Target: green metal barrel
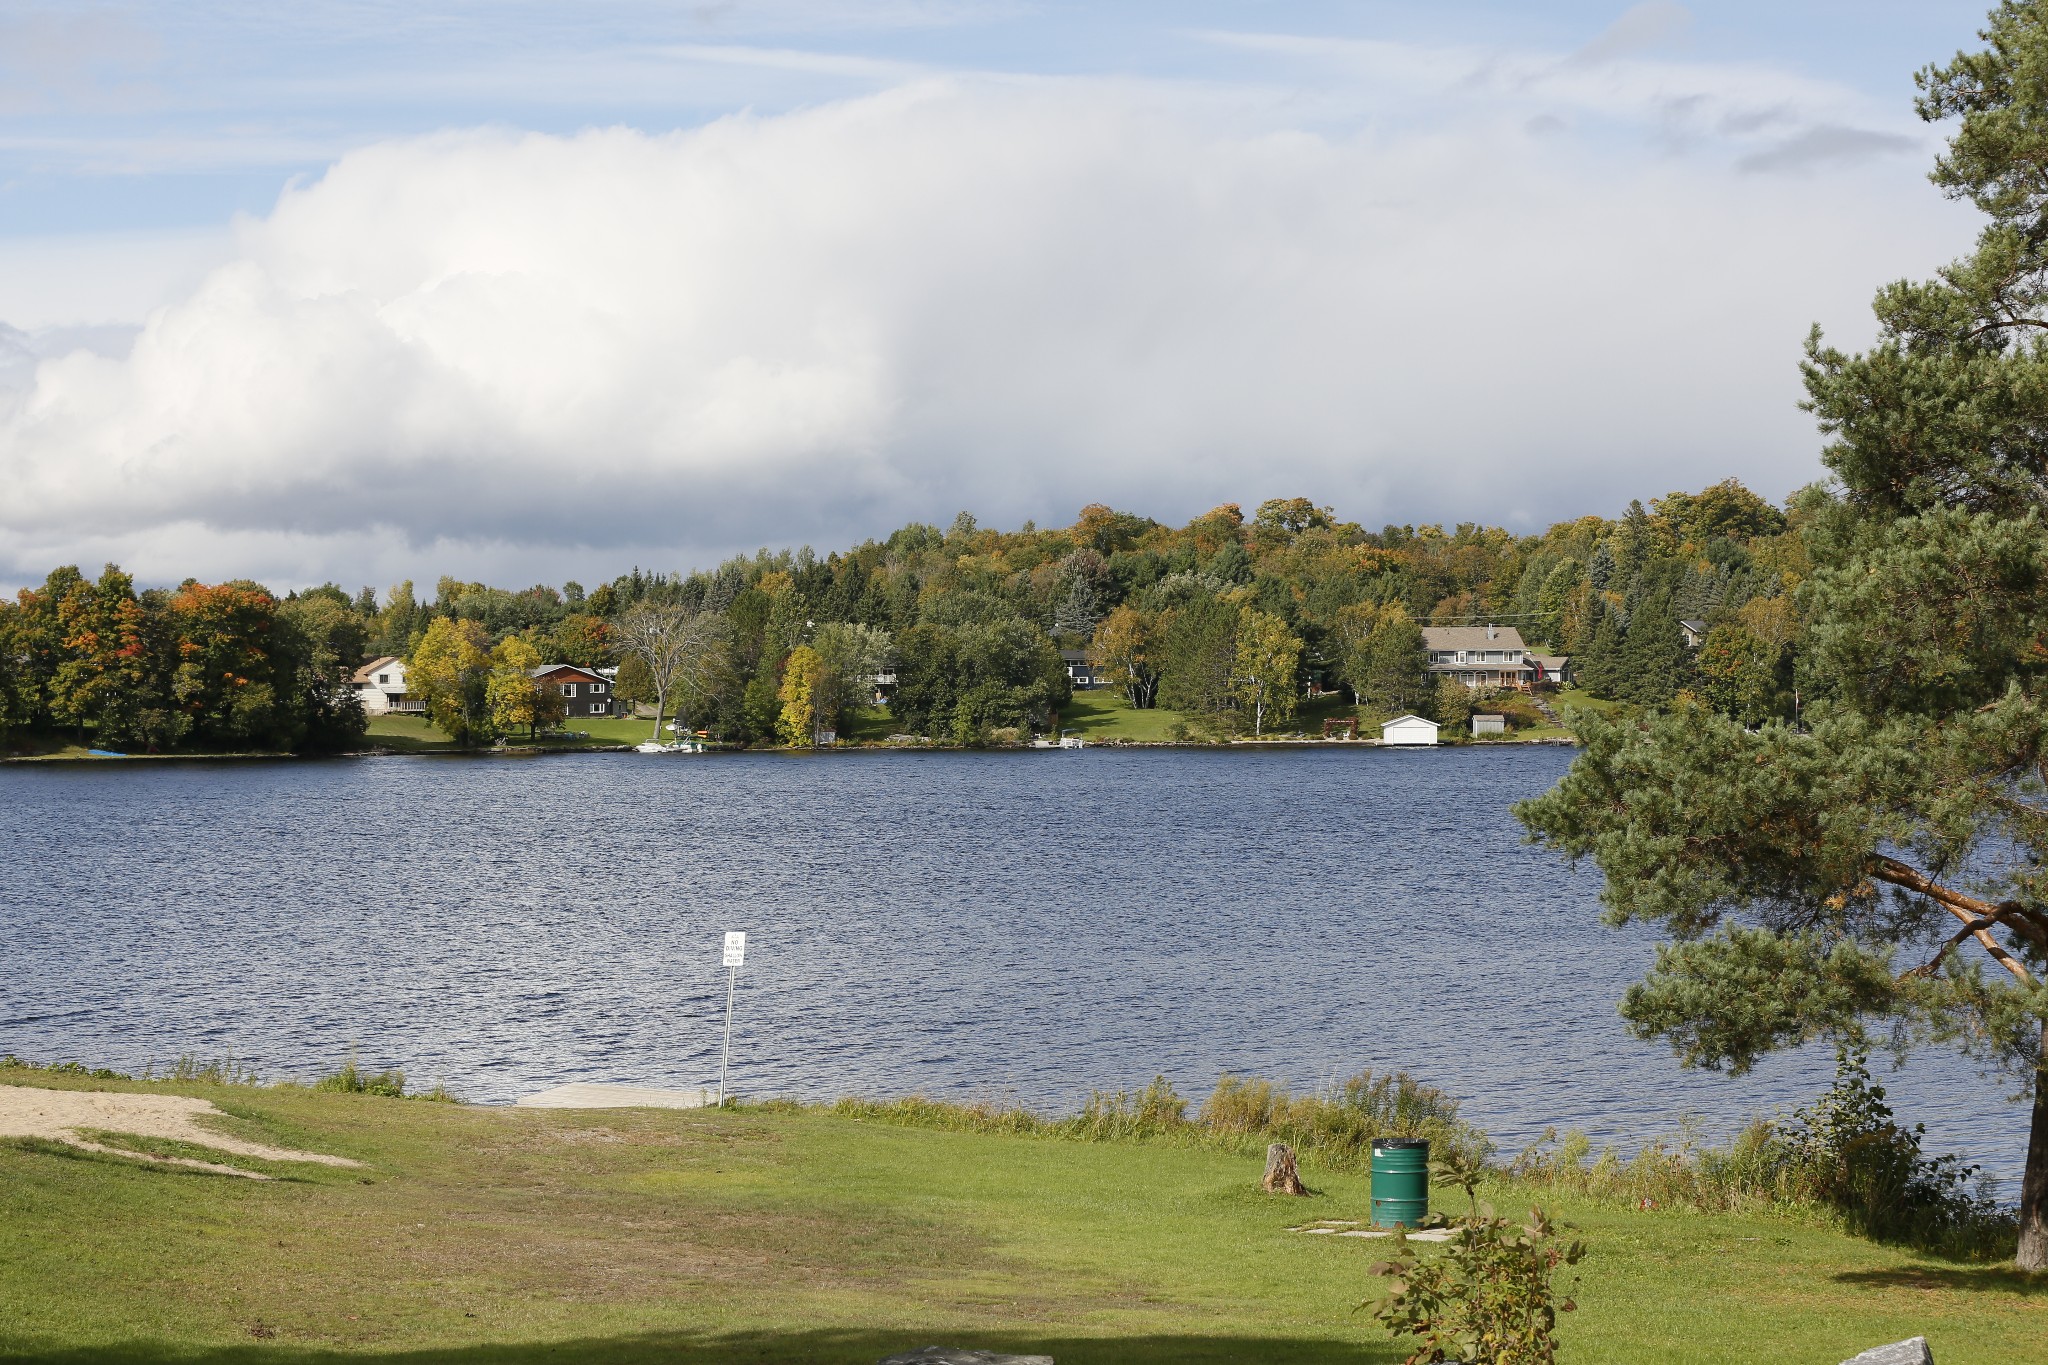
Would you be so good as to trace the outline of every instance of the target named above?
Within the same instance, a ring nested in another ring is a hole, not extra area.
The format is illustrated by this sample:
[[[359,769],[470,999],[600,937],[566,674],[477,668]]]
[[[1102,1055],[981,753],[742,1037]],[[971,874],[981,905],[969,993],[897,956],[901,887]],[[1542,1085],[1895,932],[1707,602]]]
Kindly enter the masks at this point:
[[[1378,1227],[1417,1226],[1428,1211],[1428,1183],[1429,1149],[1426,1139],[1375,1139],[1371,1146],[1371,1205],[1373,1225]]]

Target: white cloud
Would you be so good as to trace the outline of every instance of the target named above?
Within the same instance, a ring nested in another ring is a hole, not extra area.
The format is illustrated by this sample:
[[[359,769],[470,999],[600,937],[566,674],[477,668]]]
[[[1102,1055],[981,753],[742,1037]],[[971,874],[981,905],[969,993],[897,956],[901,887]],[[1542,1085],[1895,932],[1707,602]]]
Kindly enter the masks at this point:
[[[364,147],[242,229],[235,260],[149,319],[130,356],[45,358],[0,425],[0,580],[36,577],[53,562],[114,556],[149,578],[250,573],[284,583],[457,572],[512,582],[694,564],[761,543],[841,544],[969,507],[988,524],[1064,518],[1094,499],[1178,519],[1219,501],[1305,493],[1360,519],[1506,519],[1527,527],[1736,473],[1775,497],[1818,473],[1810,424],[1796,410],[1796,346],[1811,320],[1857,329],[1873,285],[1942,260],[1964,233],[1914,168],[1883,163],[1821,176],[1742,174],[1743,136],[1722,135],[1715,156],[1666,156],[1637,99],[1638,143],[1529,133],[1522,101],[1476,96],[1461,115],[1420,128],[1368,120],[1361,132],[1302,131],[1285,102],[1110,81],[936,80],[775,118],[734,117],[690,132],[454,133]],[[1794,81],[1741,105],[1791,109],[1773,136],[1798,137],[1816,117]]]

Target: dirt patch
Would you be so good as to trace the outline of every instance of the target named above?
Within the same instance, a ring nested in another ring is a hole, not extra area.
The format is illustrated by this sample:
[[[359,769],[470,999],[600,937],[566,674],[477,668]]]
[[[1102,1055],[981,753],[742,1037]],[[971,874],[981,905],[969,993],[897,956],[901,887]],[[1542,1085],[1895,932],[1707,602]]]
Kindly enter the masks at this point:
[[[226,1117],[208,1101],[188,1096],[92,1091],[55,1090],[0,1084],[0,1137],[24,1137],[60,1142],[85,1150],[253,1179],[269,1179],[262,1174],[218,1163],[132,1151],[86,1138],[84,1132],[127,1134],[181,1143],[261,1160],[357,1167],[362,1163],[341,1157],[274,1147],[227,1136],[198,1125],[202,1116]]]

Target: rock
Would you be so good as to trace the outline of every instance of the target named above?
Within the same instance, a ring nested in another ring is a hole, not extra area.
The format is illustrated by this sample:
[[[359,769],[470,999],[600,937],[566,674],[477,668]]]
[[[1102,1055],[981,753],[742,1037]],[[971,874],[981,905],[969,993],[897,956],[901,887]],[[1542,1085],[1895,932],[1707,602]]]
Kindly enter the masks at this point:
[[[892,1355],[881,1360],[877,1365],[1054,1365],[1053,1357],[1042,1355],[1018,1355],[998,1353],[984,1350],[953,1347],[928,1346],[914,1351]]]
[[[1924,1336],[1877,1347],[1861,1352],[1842,1365],[1935,1365],[1931,1350]]]

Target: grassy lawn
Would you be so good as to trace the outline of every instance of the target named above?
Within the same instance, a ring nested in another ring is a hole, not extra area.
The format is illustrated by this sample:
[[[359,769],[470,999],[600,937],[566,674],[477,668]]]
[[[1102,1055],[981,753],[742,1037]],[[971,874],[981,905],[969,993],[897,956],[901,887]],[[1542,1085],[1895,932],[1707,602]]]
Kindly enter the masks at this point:
[[[1184,718],[1181,713],[1157,708],[1142,710],[1132,708],[1112,689],[1076,691],[1071,700],[1060,712],[1060,729],[1073,731],[1090,740],[1164,741],[1170,739],[1169,730]]]
[[[1051,1354],[1063,1364],[1188,1361],[1393,1362],[1401,1355],[1352,1304],[1373,1289],[1364,1269],[1385,1244],[1287,1233],[1307,1218],[1361,1216],[1368,1198],[1364,1177],[1304,1169],[1319,1197],[1291,1201],[1257,1194],[1258,1158],[1159,1145],[1078,1142],[912,1129],[809,1112],[518,1111],[281,1089],[106,1082],[0,1072],[0,1082],[179,1091],[213,1099],[243,1137],[361,1159],[367,1170],[303,1167],[271,1184],[162,1168],[35,1143],[0,1143],[0,1359],[236,1365],[356,1359],[431,1363],[824,1361],[855,1364],[934,1341]],[[2048,1358],[2048,1278],[1932,1261],[1794,1220],[1631,1211],[1552,1201],[1592,1242],[1575,1313],[1565,1320],[1567,1360],[1622,1364],[1840,1360],[1864,1347],[1924,1332],[1941,1361],[2016,1365]]]
[[[507,742],[516,745],[535,743],[549,747],[606,746],[643,743],[652,737],[653,718],[586,717],[567,722],[565,728],[573,734],[581,732],[582,738],[543,738],[532,742],[516,735]],[[364,744],[404,752],[454,751],[454,743],[422,716],[387,714],[370,718]]]

